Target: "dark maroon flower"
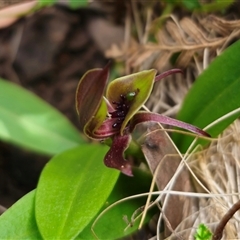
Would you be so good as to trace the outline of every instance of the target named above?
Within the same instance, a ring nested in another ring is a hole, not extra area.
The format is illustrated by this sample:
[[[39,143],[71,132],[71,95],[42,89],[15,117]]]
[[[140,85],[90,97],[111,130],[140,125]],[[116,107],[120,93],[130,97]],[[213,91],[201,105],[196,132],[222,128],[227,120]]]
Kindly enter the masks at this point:
[[[151,113],[140,110],[149,97],[155,82],[173,73],[182,73],[181,69],[173,69],[156,76],[156,70],[154,69],[143,71],[116,79],[108,84],[106,91],[106,97],[104,97],[105,89],[108,81],[109,73],[109,64],[104,69],[94,69],[86,72],[79,82],[76,94],[76,108],[79,115],[81,129],[89,138],[101,140],[111,139],[111,146],[105,157],[104,162],[106,166],[117,169],[127,175],[132,176],[132,171],[130,163],[124,157],[124,153],[131,141],[131,133],[137,124],[150,121],[157,122],[186,129],[200,135],[209,136],[206,132],[192,125],[155,113]]]

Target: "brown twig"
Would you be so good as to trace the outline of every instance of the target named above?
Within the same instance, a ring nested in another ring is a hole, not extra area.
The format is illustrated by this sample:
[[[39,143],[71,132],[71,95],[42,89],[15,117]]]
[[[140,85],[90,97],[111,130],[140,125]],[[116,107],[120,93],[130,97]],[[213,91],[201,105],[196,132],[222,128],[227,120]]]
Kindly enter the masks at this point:
[[[222,238],[223,232],[223,231],[225,227],[228,222],[233,216],[240,208],[240,199],[238,202],[233,205],[223,217],[217,226],[217,228],[216,228],[214,233],[213,236],[212,240],[220,240]]]

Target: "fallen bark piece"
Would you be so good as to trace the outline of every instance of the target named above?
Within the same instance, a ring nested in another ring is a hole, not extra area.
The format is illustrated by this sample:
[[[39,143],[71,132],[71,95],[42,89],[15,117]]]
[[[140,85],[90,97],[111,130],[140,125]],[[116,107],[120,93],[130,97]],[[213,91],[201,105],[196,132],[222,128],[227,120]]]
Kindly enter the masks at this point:
[[[158,125],[152,125],[149,129],[149,133],[147,133],[144,141],[142,145],[142,150],[145,156],[146,160],[153,175],[156,174],[156,184],[159,190],[163,190],[174,175],[181,161],[179,154],[175,148],[167,133],[162,130]],[[171,195],[168,199],[165,208],[164,214],[170,224],[172,229],[176,229],[181,222],[187,217],[191,214],[191,210],[196,203],[194,198],[184,197],[186,196]],[[190,175],[185,165],[182,169],[180,174],[176,177],[175,182],[171,190],[187,192],[191,192],[195,190],[191,181]],[[172,233],[165,223],[164,229],[165,233],[164,234],[167,238]],[[161,204],[163,204],[166,198],[164,198]]]

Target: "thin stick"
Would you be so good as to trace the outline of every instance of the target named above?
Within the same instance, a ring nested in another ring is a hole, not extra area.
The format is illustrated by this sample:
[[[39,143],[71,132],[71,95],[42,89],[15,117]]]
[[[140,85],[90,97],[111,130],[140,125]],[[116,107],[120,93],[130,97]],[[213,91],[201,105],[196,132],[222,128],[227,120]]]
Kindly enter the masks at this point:
[[[125,20],[125,24],[124,41],[124,51],[127,53],[128,50],[130,45],[131,35],[131,23],[130,8],[129,4],[126,4],[127,11]],[[125,60],[126,66],[125,65],[125,70],[126,74],[130,74],[130,67],[128,62],[126,58]]]
[[[138,3],[134,0],[133,0],[131,1],[133,14],[135,22],[137,32],[138,36],[138,39],[140,43],[142,43],[143,37],[143,29],[142,25],[143,27],[141,20],[138,9],[136,4]]]
[[[217,228],[215,230],[212,240],[220,240],[222,238],[223,232],[223,231],[225,227],[228,222],[233,216],[240,208],[240,200],[236,203],[235,203],[223,217],[217,226]]]

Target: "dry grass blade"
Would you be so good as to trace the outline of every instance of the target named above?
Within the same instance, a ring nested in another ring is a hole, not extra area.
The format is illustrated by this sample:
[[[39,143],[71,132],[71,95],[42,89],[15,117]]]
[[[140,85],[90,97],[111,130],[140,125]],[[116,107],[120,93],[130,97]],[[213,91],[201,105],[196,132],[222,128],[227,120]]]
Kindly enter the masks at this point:
[[[215,197],[208,200],[201,199],[199,203],[199,212],[195,217],[194,227],[197,227],[201,223],[207,224],[213,232],[219,222],[221,222],[227,212],[239,201],[240,193],[240,182],[239,178],[240,172],[240,151],[239,147],[240,141],[240,120],[238,119],[219,137],[218,141],[213,142],[208,149],[192,157],[191,165],[194,171],[202,181],[212,194],[220,194],[222,197]],[[238,210],[225,227],[223,233],[223,239],[240,239],[240,213]],[[183,225],[181,229],[185,229]]]
[[[196,52],[200,58],[203,56],[203,52],[205,48],[210,48],[210,56],[216,56],[217,54],[216,50],[222,48],[222,46],[226,47],[227,43],[236,37],[240,35],[239,24],[240,26],[240,20],[229,21],[213,16],[196,19],[185,17],[183,19],[177,20],[175,16],[171,15],[164,25],[165,26],[157,31],[156,36],[157,44],[150,41],[146,41],[146,37],[149,33],[144,32],[144,41],[139,40],[138,42],[133,39],[128,47],[123,46],[114,46],[106,52],[107,57],[117,58],[119,60],[127,59],[128,64],[133,67],[141,69],[144,65],[144,68],[155,67],[161,71],[165,69],[171,56],[175,53],[180,53],[176,64],[181,67],[186,67],[192,59]],[[154,19],[151,24],[155,24]]]
[[[229,32],[221,35],[220,37],[216,37],[219,33],[219,28],[215,26],[220,22],[216,22],[216,24],[211,26],[208,24],[207,28],[202,24],[201,20],[197,21],[187,17],[185,17],[178,22],[174,16],[172,16],[172,20],[168,20],[164,28],[159,30],[157,34],[158,44],[147,44],[145,47],[146,50],[165,51],[169,52],[171,54],[179,52],[181,53],[176,64],[182,67],[187,67],[192,58],[195,53],[202,55],[202,51],[206,48],[210,48],[213,52],[217,48],[221,47],[225,42],[229,40]],[[156,65],[159,69],[164,68],[164,63],[161,58],[156,61]],[[240,34],[239,28],[238,30],[232,37]],[[234,26],[236,26],[236,22],[234,21]],[[231,20],[227,23],[231,24]],[[235,31],[232,27],[232,32]]]
[[[222,36],[226,36],[231,34],[234,31],[240,28],[240,22],[239,20],[235,20],[229,21],[219,17],[212,15],[211,15],[206,18],[201,19],[200,21],[201,25],[205,27],[209,32],[213,29],[214,29],[214,32]]]
[[[192,84],[192,79],[191,79],[189,70],[190,69],[186,70],[186,76],[183,76],[180,74],[173,75],[166,78],[156,83],[152,93],[147,103],[147,107],[153,112],[157,112],[168,116],[175,117],[176,114],[179,110],[183,99],[187,93]]]

